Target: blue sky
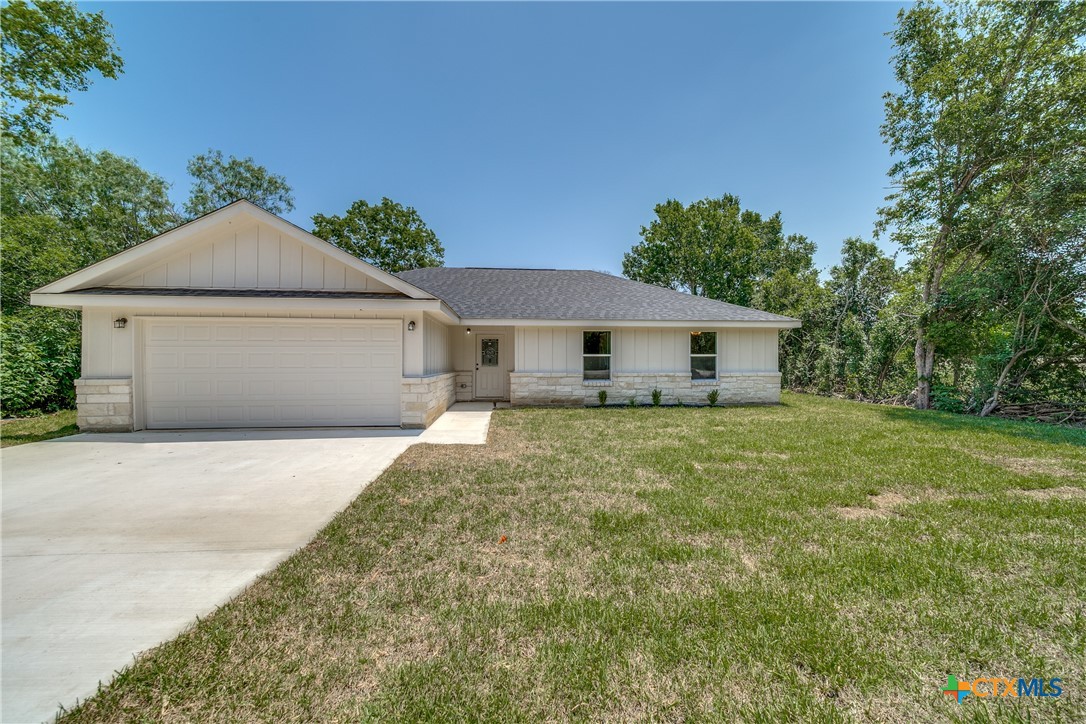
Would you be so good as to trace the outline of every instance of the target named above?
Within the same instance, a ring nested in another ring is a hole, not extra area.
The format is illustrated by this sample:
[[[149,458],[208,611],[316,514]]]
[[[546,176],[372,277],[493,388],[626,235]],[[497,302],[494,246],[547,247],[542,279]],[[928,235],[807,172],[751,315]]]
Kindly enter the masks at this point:
[[[731,192],[757,212],[782,211],[787,233],[805,233],[819,246],[815,261],[823,270],[838,260],[841,241],[849,235],[871,236],[877,209],[886,193],[889,154],[879,137],[883,93],[893,88],[888,37],[899,5],[887,3],[506,4],[84,3],[82,8],[106,12],[127,67],[118,81],[101,80],[76,97],[56,131],[90,147],[128,155],[173,183],[172,195],[180,204],[187,195],[186,161],[209,147],[254,159],[288,178],[298,204],[289,219],[308,229],[313,213],[342,213],[353,200],[389,198],[415,207],[444,243],[448,266],[586,267],[620,273],[622,254],[639,240],[639,228],[653,219],[653,205],[671,197],[687,202]]]

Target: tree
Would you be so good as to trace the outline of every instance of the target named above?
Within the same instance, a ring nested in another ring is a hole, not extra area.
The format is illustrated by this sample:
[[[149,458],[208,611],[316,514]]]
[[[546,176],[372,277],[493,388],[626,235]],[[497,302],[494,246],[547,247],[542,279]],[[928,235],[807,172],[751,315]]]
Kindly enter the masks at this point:
[[[413,207],[405,207],[387,198],[383,198],[379,204],[371,205],[364,200],[355,201],[342,216],[317,214],[312,217],[314,225],[313,234],[383,270],[392,273],[423,267],[443,266],[444,249],[435,233],[428,227]]]
[[[2,87],[2,133],[21,145],[34,144],[49,131],[54,118],[63,116],[58,110],[69,104],[68,93],[86,90],[90,83],[89,77],[94,70],[107,78],[115,78],[122,72],[123,62],[116,52],[110,26],[101,13],[83,13],[72,3],[56,0],[39,0],[33,4],[20,0],[12,0],[0,8],[0,36],[2,40],[3,66],[0,76]]]
[[[784,236],[780,213],[764,219],[759,213],[742,210],[738,197],[727,195],[720,198],[706,198],[686,206],[674,199],[655,206],[656,219],[640,231],[642,239],[623,258],[623,274],[632,279],[746,306],[753,305],[761,287],[772,284],[774,275],[809,276],[813,273],[811,258],[814,247],[804,236],[796,235]]]
[[[1086,144],[1086,56],[1081,49],[1086,30],[1086,3],[992,3],[977,5],[956,0],[944,5],[926,0],[900,12],[893,35],[895,75],[903,90],[886,95],[886,119],[881,132],[897,160],[889,172],[896,190],[888,197],[889,205],[880,210],[880,231],[891,230],[893,239],[911,255],[920,281],[920,303],[914,351],[918,409],[929,408],[938,348],[935,332],[945,311],[945,291],[957,274],[970,274],[1003,242],[991,223],[1028,189],[1045,166]]]
[[[986,353],[981,361],[987,374],[978,374],[980,415],[985,417],[998,407],[1003,395],[1026,384],[1035,367],[1062,353],[1070,341],[1086,351],[1086,327],[1081,321],[1086,315],[1086,149],[1081,153],[1055,161],[1027,192],[1019,196],[997,222],[997,231],[1004,242],[995,249],[986,265],[973,274],[977,317],[987,336]],[[1086,382],[1086,372],[1079,358],[1071,366],[1078,369],[1081,382]]]
[[[60,409],[74,403],[72,381],[79,375],[80,321],[77,311],[28,307],[30,291],[85,266],[148,239],[178,222],[168,196],[166,181],[141,169],[134,161],[106,152],[90,152],[71,143],[46,137],[36,146],[18,146],[10,136],[2,139],[4,182],[0,189],[0,252],[3,258],[0,283],[0,352],[0,406],[5,414],[21,414],[37,409]]]
[[[283,176],[272,173],[249,157],[241,159],[231,156],[225,161],[222,151],[210,150],[206,153],[194,156],[188,163],[187,171],[194,178],[189,198],[183,207],[187,216],[193,218],[206,214],[240,199],[245,199],[274,214],[283,214],[294,210],[294,199],[291,188]]]
[[[72,142],[60,142],[48,136],[38,147],[19,147],[6,138],[3,144],[4,183],[0,189],[0,209],[4,230],[0,240],[4,260],[0,288],[4,312],[28,303],[29,291],[143,241],[177,224],[179,219],[168,197],[168,185],[163,179],[142,169],[136,162],[105,151],[91,153]]]

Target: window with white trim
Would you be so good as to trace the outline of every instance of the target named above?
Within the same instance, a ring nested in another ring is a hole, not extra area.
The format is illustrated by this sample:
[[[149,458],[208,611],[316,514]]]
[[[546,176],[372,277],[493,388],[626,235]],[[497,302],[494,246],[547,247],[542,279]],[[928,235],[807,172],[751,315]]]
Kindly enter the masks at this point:
[[[585,380],[611,380],[611,331],[583,331],[583,375]]]
[[[690,364],[692,380],[706,380],[717,379],[717,333],[712,331],[692,331],[690,338]]]

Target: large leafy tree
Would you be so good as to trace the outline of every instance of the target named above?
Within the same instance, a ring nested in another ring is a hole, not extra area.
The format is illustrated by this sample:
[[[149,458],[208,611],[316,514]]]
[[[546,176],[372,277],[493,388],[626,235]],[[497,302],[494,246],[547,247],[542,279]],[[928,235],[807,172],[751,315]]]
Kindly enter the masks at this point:
[[[285,177],[271,172],[265,167],[256,163],[251,157],[239,158],[232,156],[226,159],[221,151],[210,149],[207,153],[195,155],[188,163],[187,169],[193,180],[189,198],[183,207],[188,218],[194,218],[208,213],[240,199],[246,199],[272,213],[283,214],[292,211],[295,206],[291,187],[287,183]]]
[[[2,87],[2,133],[22,145],[34,143],[49,132],[53,118],[62,116],[60,109],[69,104],[68,93],[88,89],[91,75],[96,72],[107,78],[116,78],[122,70],[123,62],[116,52],[110,26],[101,13],[80,12],[73,3],[56,0],[42,0],[32,3],[21,0],[12,0],[0,7],[0,36],[2,40],[3,64],[0,76]]]
[[[3,252],[2,289],[3,310],[7,311],[27,303],[29,291],[70,272],[139,243],[178,223],[178,218],[168,197],[168,185],[163,179],[142,169],[135,161],[105,151],[91,152],[71,142],[61,142],[49,137],[34,149],[5,142],[3,148],[4,183],[0,189],[0,209],[5,230],[0,239]]]
[[[743,305],[753,305],[759,297],[766,297],[763,288],[776,283],[792,287],[796,278],[812,276],[813,244],[801,235],[784,235],[780,213],[764,218],[758,213],[742,209],[738,197],[727,195],[719,198],[706,198],[687,205],[673,199],[655,206],[656,218],[640,232],[642,239],[623,258],[623,274],[632,279]]]
[[[159,177],[142,170],[134,161],[106,152],[90,152],[71,143],[44,137],[37,146],[17,146],[12,138],[3,139],[4,184],[0,187],[0,253],[3,259],[0,283],[0,345],[3,353],[0,362],[0,406],[6,415],[38,409],[54,409],[73,404],[73,381],[79,374],[80,325],[77,312],[28,306],[30,291],[62,276],[143,241],[175,225],[177,218],[167,194],[168,185]]]
[[[413,207],[407,207],[384,197],[380,203],[372,205],[364,200],[354,201],[343,216],[318,214],[313,216],[313,233],[365,261],[391,273],[424,267],[443,266],[444,250],[437,236],[425,223]]]
[[[912,255],[920,289],[914,353],[918,408],[929,408],[943,321],[951,312],[947,290],[961,285],[956,277],[970,274],[994,255],[1007,256],[997,247],[1008,242],[994,221],[1004,216],[1045,174],[1045,168],[1086,145],[1086,4],[1074,2],[1005,3],[976,4],[955,0],[949,3],[921,2],[902,11],[892,36],[896,52],[892,63],[902,90],[886,95],[886,119],[881,132],[897,160],[889,171],[895,188],[881,212],[880,229],[890,230],[893,239]]]

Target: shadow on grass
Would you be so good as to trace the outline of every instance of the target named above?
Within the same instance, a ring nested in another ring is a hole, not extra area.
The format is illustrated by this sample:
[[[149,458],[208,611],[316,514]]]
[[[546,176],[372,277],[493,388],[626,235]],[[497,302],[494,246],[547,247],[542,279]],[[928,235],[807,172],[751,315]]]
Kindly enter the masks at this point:
[[[53,413],[40,416],[6,421],[0,427],[0,446],[7,447],[48,440],[78,434],[79,430],[75,422],[76,416],[75,411],[63,411],[58,413]]]
[[[969,415],[935,411],[916,410],[911,408],[873,405],[882,416],[892,421],[925,428],[938,427],[955,432],[966,431],[1002,435],[1055,444],[1067,444],[1086,447],[1086,430],[1039,423],[991,418],[982,418]]]

